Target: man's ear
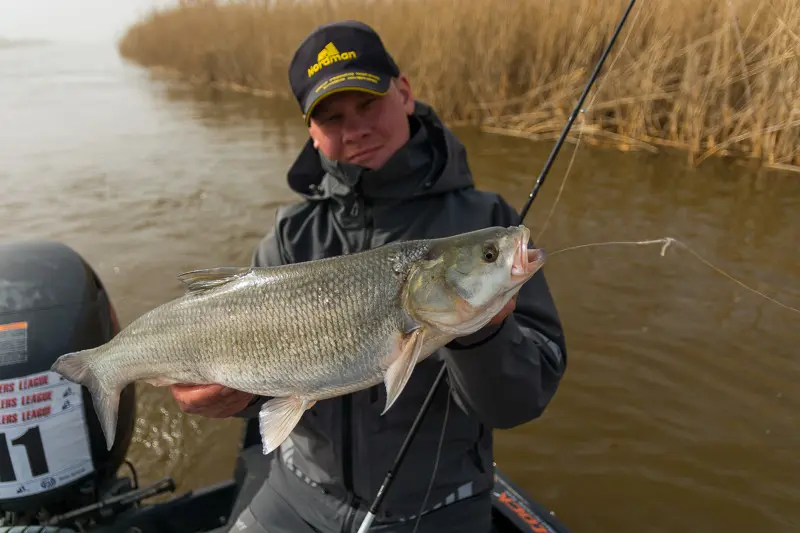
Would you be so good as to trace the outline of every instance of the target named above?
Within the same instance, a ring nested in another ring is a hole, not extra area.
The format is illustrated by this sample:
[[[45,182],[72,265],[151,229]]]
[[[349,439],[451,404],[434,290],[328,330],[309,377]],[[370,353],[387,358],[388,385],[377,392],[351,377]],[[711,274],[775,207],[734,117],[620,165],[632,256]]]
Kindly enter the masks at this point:
[[[314,133],[317,133],[314,127],[313,122],[308,128],[309,136],[313,142],[313,147],[318,150],[320,144],[317,137]]]
[[[393,82],[403,103],[404,109],[407,115],[413,115],[415,104],[413,91],[409,79],[406,75],[401,73],[398,77],[394,78]]]

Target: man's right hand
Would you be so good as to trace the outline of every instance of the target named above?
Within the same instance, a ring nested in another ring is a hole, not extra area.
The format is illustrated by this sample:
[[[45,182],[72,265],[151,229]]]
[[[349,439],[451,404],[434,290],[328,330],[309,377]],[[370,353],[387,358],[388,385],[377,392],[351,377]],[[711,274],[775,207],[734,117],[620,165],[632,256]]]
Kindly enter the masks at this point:
[[[177,402],[182,412],[192,414],[197,414],[212,418],[226,418],[234,415],[246,407],[253,399],[255,395],[215,384],[209,385],[176,384],[170,386],[170,392]]]

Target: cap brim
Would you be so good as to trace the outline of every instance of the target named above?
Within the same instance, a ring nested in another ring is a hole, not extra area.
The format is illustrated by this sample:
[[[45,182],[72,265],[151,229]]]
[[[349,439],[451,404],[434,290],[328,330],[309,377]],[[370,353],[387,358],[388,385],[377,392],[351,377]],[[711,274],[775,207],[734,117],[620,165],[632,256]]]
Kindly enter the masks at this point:
[[[391,83],[391,75],[368,73],[361,70],[338,73],[323,80],[314,87],[306,99],[304,107],[305,123],[309,124],[311,115],[319,102],[333,94],[346,91],[359,91],[382,96],[388,93]]]

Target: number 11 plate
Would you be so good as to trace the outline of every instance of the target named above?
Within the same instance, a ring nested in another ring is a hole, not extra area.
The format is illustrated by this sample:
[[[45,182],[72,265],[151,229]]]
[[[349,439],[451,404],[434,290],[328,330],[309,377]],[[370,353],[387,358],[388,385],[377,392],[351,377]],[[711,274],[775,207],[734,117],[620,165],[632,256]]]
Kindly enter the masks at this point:
[[[57,373],[47,371],[22,377],[0,381],[0,499],[13,499],[52,490],[93,472],[93,466],[80,386],[66,380]]]

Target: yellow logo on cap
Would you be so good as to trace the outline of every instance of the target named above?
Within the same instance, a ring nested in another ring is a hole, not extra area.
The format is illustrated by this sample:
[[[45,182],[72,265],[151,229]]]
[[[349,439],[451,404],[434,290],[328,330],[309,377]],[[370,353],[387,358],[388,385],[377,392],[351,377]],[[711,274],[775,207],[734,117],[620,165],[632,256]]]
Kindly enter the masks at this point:
[[[354,59],[357,57],[356,52],[352,51],[341,53],[331,41],[318,53],[317,63],[309,67],[308,68],[308,77],[311,77],[322,69],[323,66],[328,66],[336,62]]]

